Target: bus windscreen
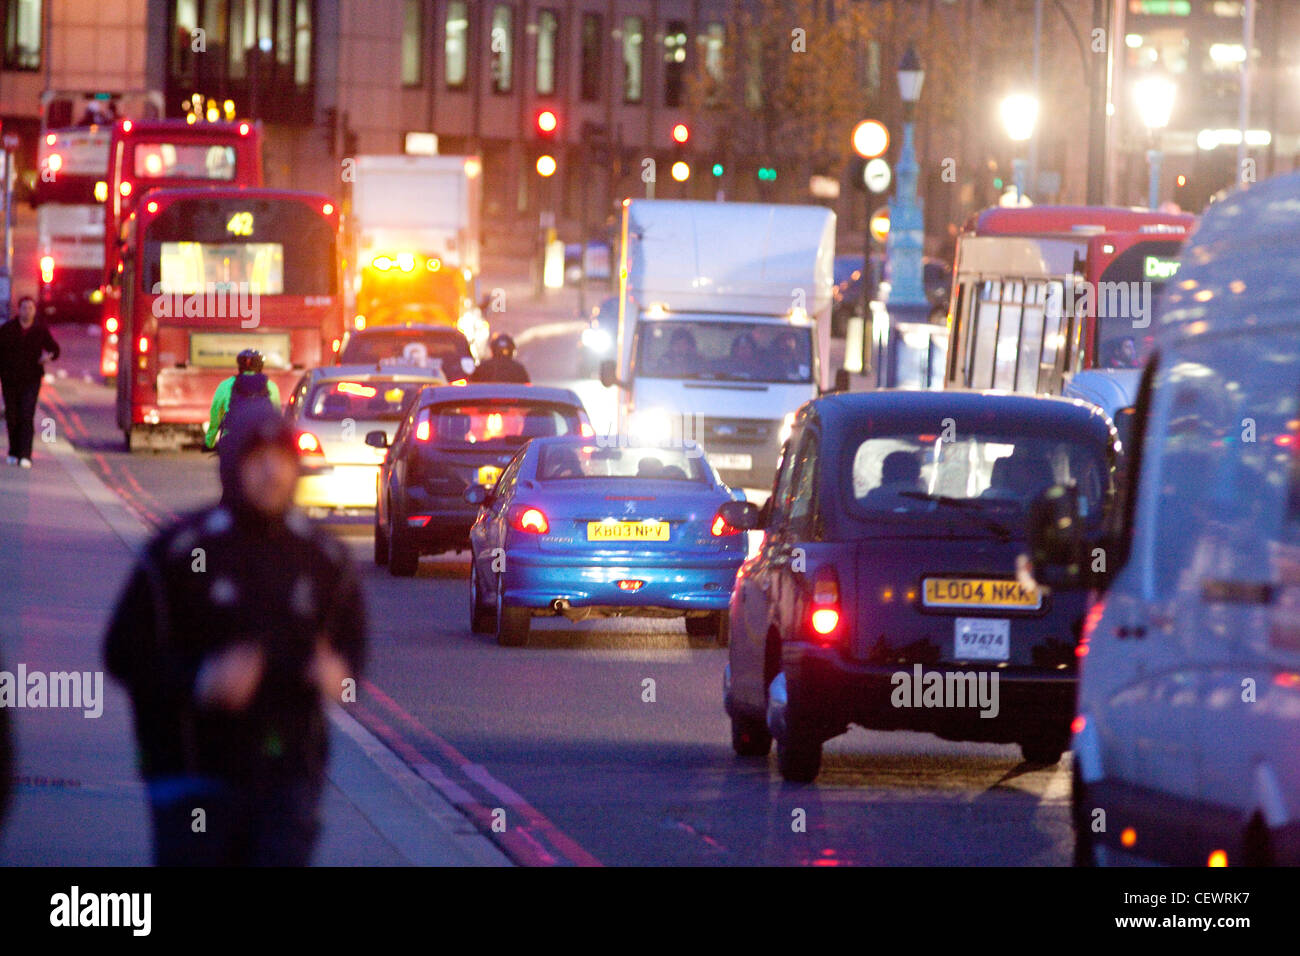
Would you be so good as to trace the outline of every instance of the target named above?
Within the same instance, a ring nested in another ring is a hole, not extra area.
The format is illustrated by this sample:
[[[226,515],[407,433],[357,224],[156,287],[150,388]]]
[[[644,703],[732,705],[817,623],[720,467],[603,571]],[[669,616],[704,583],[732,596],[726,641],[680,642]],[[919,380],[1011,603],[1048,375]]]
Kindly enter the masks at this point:
[[[138,179],[164,179],[206,180],[229,182],[234,180],[236,167],[236,149],[229,145],[149,142],[135,144],[134,149],[134,176]]]
[[[1136,243],[1121,253],[1103,270],[1096,292],[1097,337],[1096,366],[1102,368],[1141,368],[1145,366],[1154,345],[1153,321],[1157,304],[1165,285],[1177,272],[1181,240],[1150,240]]]
[[[184,199],[170,204],[146,224],[141,267],[141,286],[148,291],[189,294],[200,291],[242,288],[260,295],[335,296],[337,280],[334,268],[335,234],[329,219],[301,201],[226,197],[216,199]]]

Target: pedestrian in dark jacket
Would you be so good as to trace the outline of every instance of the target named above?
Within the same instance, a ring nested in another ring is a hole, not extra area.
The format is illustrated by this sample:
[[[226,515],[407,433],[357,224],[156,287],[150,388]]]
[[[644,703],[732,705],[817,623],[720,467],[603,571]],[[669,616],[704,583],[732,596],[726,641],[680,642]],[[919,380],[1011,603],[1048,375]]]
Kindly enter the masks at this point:
[[[270,405],[251,404],[229,415],[219,451],[221,480],[231,502],[189,515],[159,533],[148,545],[123,593],[105,639],[107,670],[125,685],[133,701],[141,771],[147,785],[153,818],[155,859],[159,865],[307,865],[318,834],[317,815],[327,756],[326,700],[354,700],[364,649],[364,602],[344,547],[290,508],[300,466],[293,431]]]
[[[18,303],[19,316],[0,325],[0,387],[3,396],[8,434],[8,463],[30,469],[34,435],[34,421],[46,354],[52,359],[57,359],[60,353],[59,346],[46,325],[36,320],[36,303],[30,296],[23,296]]]

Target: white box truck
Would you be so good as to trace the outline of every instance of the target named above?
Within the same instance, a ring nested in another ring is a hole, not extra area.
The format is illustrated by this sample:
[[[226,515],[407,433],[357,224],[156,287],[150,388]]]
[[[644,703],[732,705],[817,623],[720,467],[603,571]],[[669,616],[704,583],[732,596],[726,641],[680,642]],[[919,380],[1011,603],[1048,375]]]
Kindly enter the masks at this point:
[[[356,157],[350,209],[351,280],[356,326],[409,323],[453,325],[462,329],[477,356],[486,349],[487,325],[478,306],[477,286],[480,269],[482,163],[478,156],[373,155]]]
[[[620,244],[618,358],[601,364],[601,383],[618,388],[618,433],[656,443],[666,440],[699,442],[725,481],[734,486],[768,488],[795,409],[833,385],[829,357],[836,215],[822,206],[627,199],[624,204]]]

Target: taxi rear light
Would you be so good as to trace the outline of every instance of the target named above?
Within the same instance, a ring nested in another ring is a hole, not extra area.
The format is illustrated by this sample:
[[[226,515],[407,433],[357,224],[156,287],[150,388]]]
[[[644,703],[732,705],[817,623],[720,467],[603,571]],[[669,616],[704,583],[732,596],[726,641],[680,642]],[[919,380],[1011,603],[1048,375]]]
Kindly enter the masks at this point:
[[[415,436],[418,441],[425,442],[430,441],[431,429],[430,423],[427,419],[419,422],[415,431]]]
[[[297,446],[300,452],[307,455],[322,455],[323,451],[322,447],[317,437],[313,434],[309,432],[303,432],[298,435],[297,442]]]
[[[511,527],[520,532],[545,535],[549,532],[549,523],[545,514],[539,508],[523,505],[516,505],[511,508],[508,520]]]
[[[1080,632],[1079,640],[1074,649],[1075,656],[1080,659],[1086,657],[1090,650],[1090,643],[1092,636],[1104,615],[1106,604],[1106,599],[1102,598],[1094,602],[1085,616]]]
[[[842,617],[837,573],[833,567],[827,566],[819,569],[813,576],[811,602],[808,623],[815,641],[824,645],[828,645],[838,642],[843,636]]]

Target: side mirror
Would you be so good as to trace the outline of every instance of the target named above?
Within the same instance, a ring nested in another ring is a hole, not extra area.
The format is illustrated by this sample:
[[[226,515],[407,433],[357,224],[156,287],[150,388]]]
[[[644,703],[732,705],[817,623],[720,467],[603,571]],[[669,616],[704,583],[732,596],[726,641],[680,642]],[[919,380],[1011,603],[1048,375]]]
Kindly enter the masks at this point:
[[[746,531],[755,530],[761,527],[759,507],[750,501],[733,501],[724,502],[720,507],[718,513],[729,525]]]
[[[1096,586],[1098,582],[1091,569],[1084,525],[1086,515],[1081,512],[1081,501],[1077,487],[1072,484],[1051,486],[1030,504],[1028,535],[1029,546],[1028,569],[1037,583],[1053,589],[1070,590]]]
[[[849,371],[843,367],[836,371],[832,392],[846,392],[850,391],[851,385],[851,379]]]
[[[367,445],[378,449],[384,449],[388,447],[388,440],[386,432],[382,430],[375,430],[367,433],[364,440]]]
[[[473,484],[466,488],[463,496],[466,501],[472,505],[483,506],[489,502],[491,495],[489,489],[480,484]]]
[[[609,388],[621,384],[618,380],[617,375],[617,363],[613,360],[603,360],[599,366],[599,378],[602,386]]]

